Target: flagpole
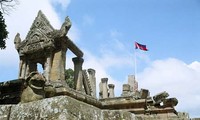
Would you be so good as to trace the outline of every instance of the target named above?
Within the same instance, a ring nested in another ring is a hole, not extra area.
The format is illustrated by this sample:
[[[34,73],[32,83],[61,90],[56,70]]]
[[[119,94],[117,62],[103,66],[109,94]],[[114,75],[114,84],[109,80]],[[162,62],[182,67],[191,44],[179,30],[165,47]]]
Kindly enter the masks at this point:
[[[135,69],[134,72],[135,76],[135,80],[136,80],[137,68],[137,64],[136,51],[136,47],[134,50],[134,62],[135,66],[134,64]]]
[[[134,73],[135,71],[135,80],[137,80],[137,54],[136,49],[139,49],[144,51],[148,51],[147,47],[145,46],[147,45],[140,44],[136,42],[135,43],[135,48],[134,53],[135,54],[134,57],[135,64],[134,62],[135,66],[134,65],[135,69]]]

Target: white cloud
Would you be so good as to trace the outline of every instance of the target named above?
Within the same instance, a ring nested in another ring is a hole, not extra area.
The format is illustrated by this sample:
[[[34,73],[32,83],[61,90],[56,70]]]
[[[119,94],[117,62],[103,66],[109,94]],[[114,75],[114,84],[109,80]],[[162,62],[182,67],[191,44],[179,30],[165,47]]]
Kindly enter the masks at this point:
[[[108,53],[104,53],[101,57],[101,58],[98,59],[99,63],[102,66],[106,69],[110,68],[111,67],[118,68],[126,66],[134,66],[134,62],[132,62],[131,58],[128,56],[122,56],[109,52]]]
[[[69,3],[70,5],[71,0],[49,0],[53,3],[52,4],[60,5],[63,11],[64,10],[68,7]]]
[[[103,58],[105,57],[99,58],[93,55],[89,52],[86,50],[84,50],[85,54],[85,59],[86,57],[83,68],[91,68],[96,70],[96,77],[97,93],[99,90],[99,84],[101,80],[101,78],[108,78],[108,84],[115,84],[115,92],[116,96],[119,96],[121,94],[122,88],[122,84],[124,84],[124,81],[120,81],[115,79],[107,73],[107,69],[106,71],[107,66],[104,65],[101,61],[105,59],[108,59],[105,61],[114,61],[111,59],[113,59],[112,57],[108,58]],[[109,63],[104,63],[107,64]],[[116,63],[115,65],[117,65]]]
[[[69,37],[72,41],[77,42],[80,40],[81,33],[76,25],[72,23],[72,26],[69,31],[68,34]],[[73,22],[73,21],[72,20],[72,22]]]
[[[188,65],[188,67],[189,67],[197,72],[199,72],[200,74],[200,63],[197,61],[195,61]]]
[[[110,34],[111,40],[109,41],[111,41],[109,45],[113,46],[113,44],[116,49],[117,47],[117,50],[125,51],[126,50],[126,46],[122,43],[124,42],[121,42],[119,38],[123,36],[124,35],[120,32],[116,30],[110,30]]]
[[[182,61],[179,60],[174,58],[168,58],[170,59],[162,60],[157,60],[155,61],[141,73],[138,75],[138,79],[139,85],[141,88],[145,88],[150,90],[152,96],[158,93],[163,91],[167,91],[170,95],[170,97],[176,97],[179,101],[178,105],[176,107],[178,111],[183,111],[187,112],[192,113],[192,116],[198,115],[198,114],[191,111],[197,111],[200,107],[200,102],[199,104],[200,96],[199,92],[200,90],[200,86],[199,88],[200,80],[200,73],[199,75],[200,69],[200,62],[195,61],[190,64],[187,64]]]

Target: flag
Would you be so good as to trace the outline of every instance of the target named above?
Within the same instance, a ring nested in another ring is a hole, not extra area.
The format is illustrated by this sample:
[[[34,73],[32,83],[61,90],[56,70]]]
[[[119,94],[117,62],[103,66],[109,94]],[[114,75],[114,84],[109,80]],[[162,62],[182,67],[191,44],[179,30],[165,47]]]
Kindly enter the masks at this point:
[[[147,45],[138,44],[140,43],[135,42],[135,49],[139,49],[144,51],[148,51],[147,47],[145,46]]]

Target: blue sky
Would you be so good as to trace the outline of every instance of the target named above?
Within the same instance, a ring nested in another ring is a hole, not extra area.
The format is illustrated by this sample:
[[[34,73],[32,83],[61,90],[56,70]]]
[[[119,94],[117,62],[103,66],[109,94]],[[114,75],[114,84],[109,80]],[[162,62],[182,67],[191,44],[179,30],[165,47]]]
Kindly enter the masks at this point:
[[[1,60],[0,65],[0,69],[1,73],[0,77],[0,81],[16,79],[18,75],[18,67],[19,61],[18,54],[14,48],[13,41],[14,37],[17,32],[21,33],[21,38],[24,39],[38,11],[41,9],[55,29],[59,29],[66,16],[69,16],[72,22],[72,27],[69,32],[68,36],[75,42],[84,53],[84,68],[94,68],[96,71],[97,83],[104,77],[109,77],[109,83],[113,83],[116,85],[115,90],[116,95],[120,95],[122,90],[121,89],[122,84],[127,83],[127,76],[130,74],[134,74],[135,65],[134,64],[134,41],[147,45],[148,52],[137,50],[137,80],[139,83],[139,89],[142,88],[149,89],[152,95],[154,95],[165,90],[170,94],[170,97],[176,97],[179,101],[177,108],[178,111],[182,111],[189,112],[191,117],[200,117],[199,107],[200,108],[200,86],[200,56],[198,51],[200,51],[199,43],[200,35],[200,0],[125,0],[121,1],[111,0],[105,0],[97,1],[89,0],[85,1],[81,0],[37,0],[33,1],[29,0],[19,0],[20,3],[10,15],[6,16],[6,20],[10,34],[7,43],[7,49],[0,51]],[[73,67],[71,60],[74,56],[69,50],[67,53],[67,68]]]

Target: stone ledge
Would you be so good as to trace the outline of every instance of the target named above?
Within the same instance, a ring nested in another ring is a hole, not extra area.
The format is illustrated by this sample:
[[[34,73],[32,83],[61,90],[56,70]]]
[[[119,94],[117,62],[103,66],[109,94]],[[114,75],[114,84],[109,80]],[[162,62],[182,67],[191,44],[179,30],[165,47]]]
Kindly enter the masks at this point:
[[[36,101],[27,103],[20,103],[16,105],[0,105],[0,116],[1,120],[9,120],[7,119],[16,120],[36,120],[40,119],[45,120],[109,120],[113,119],[118,120],[136,120],[136,118],[134,114],[129,112],[118,110],[102,110],[96,107],[77,100],[73,98],[66,96],[58,96],[56,97],[48,98],[41,100]]]

